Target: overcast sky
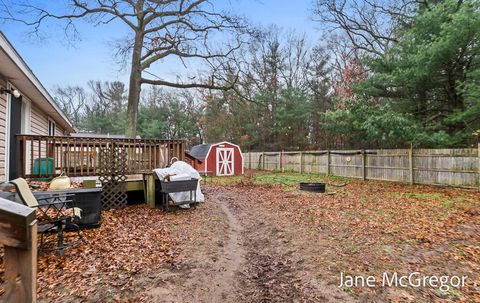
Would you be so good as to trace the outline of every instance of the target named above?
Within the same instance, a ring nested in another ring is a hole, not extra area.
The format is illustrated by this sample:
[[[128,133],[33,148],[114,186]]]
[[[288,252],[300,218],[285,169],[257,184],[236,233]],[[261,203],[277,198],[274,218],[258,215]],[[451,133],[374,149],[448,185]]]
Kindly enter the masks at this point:
[[[119,23],[111,25],[96,27],[83,23],[78,26],[82,39],[73,47],[61,40],[65,37],[59,27],[44,27],[43,32],[49,38],[41,40],[27,36],[28,28],[18,23],[0,23],[0,28],[47,89],[51,90],[57,85],[85,85],[88,80],[95,80],[108,81],[119,80],[127,82],[128,78],[126,71],[119,71],[119,67],[113,59],[111,43],[120,38],[128,32],[127,28]],[[266,26],[273,24],[285,29],[293,29],[300,33],[305,32],[313,42],[319,37],[316,25],[311,19],[312,0],[295,1],[289,0],[217,0],[213,3],[221,3],[225,9],[233,11],[248,18],[253,24]],[[169,78],[178,73],[178,67],[169,61],[156,66],[155,74]],[[4,3],[17,0],[3,0]]]

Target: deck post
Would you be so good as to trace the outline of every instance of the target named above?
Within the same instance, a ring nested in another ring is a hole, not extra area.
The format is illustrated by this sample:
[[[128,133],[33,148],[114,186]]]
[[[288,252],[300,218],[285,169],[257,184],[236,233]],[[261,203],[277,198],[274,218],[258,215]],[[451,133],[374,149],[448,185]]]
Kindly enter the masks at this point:
[[[0,199],[0,221],[4,223],[0,227],[0,245],[4,245],[4,265],[5,271],[4,275],[5,285],[5,292],[0,300],[7,303],[14,302],[27,303],[36,302],[36,286],[37,264],[37,222],[35,218],[35,210],[30,208],[5,199]]]
[[[146,177],[146,199],[147,205],[151,208],[155,208],[155,178],[154,174],[147,174]]]

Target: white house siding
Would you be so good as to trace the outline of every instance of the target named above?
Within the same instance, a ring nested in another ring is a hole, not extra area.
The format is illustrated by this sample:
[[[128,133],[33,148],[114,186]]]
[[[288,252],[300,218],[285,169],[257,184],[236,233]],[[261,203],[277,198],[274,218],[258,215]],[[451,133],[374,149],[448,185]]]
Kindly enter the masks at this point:
[[[31,134],[36,135],[47,135],[48,133],[48,119],[47,117],[36,105],[32,104],[31,109]]]
[[[6,117],[7,95],[5,94],[0,94],[0,182],[6,181],[5,180],[5,165],[6,161],[5,156],[5,135]],[[0,87],[6,87],[7,82],[2,79],[0,79]]]
[[[39,107],[32,103],[31,108],[31,115],[30,134],[37,135],[48,135],[48,122],[49,118]],[[40,157],[46,157],[46,146],[44,142],[41,143],[41,152],[39,156],[38,149],[38,144],[39,143],[35,142],[33,147],[34,153],[34,159]],[[29,157],[30,145],[27,145],[26,173],[29,174],[31,166],[31,160]],[[55,136],[63,136],[65,131],[56,124],[55,129]],[[56,163],[57,165],[60,163]]]

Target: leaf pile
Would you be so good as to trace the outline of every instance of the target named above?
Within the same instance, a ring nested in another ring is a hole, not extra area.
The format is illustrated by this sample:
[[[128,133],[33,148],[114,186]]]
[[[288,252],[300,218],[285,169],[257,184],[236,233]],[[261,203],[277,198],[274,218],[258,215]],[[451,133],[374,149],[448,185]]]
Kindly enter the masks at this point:
[[[176,216],[167,214],[158,209],[151,209],[143,205],[138,205],[119,210],[102,211],[102,224],[99,228],[82,231],[84,242],[65,250],[65,256],[61,257],[55,252],[47,252],[39,254],[38,263],[38,295],[39,299],[79,301],[86,298],[104,300],[104,298],[119,299],[118,292],[128,293],[130,286],[137,274],[147,272],[167,263],[172,262],[176,255],[175,244],[167,228],[169,224],[177,220]],[[141,300],[141,294],[136,298]]]

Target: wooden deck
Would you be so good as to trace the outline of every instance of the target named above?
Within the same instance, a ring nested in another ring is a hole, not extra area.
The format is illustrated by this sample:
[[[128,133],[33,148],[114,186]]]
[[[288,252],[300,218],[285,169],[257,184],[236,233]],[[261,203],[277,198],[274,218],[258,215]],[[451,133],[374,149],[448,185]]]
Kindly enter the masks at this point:
[[[117,148],[125,150],[127,157],[127,175],[139,175],[151,172],[156,168],[165,168],[173,158],[184,160],[184,140],[134,139],[97,138],[81,137],[24,135],[18,135],[19,149],[19,175],[25,178],[50,178],[64,173],[71,177],[80,177],[99,176],[99,153],[102,148]]]
[[[143,175],[138,174],[136,175],[128,175],[126,181],[126,183],[127,191],[131,191],[144,190],[144,184]],[[72,177],[71,180],[72,182],[83,183],[83,181],[90,180],[95,181],[96,187],[101,187],[100,181],[99,181],[97,176],[84,176],[82,177]]]

